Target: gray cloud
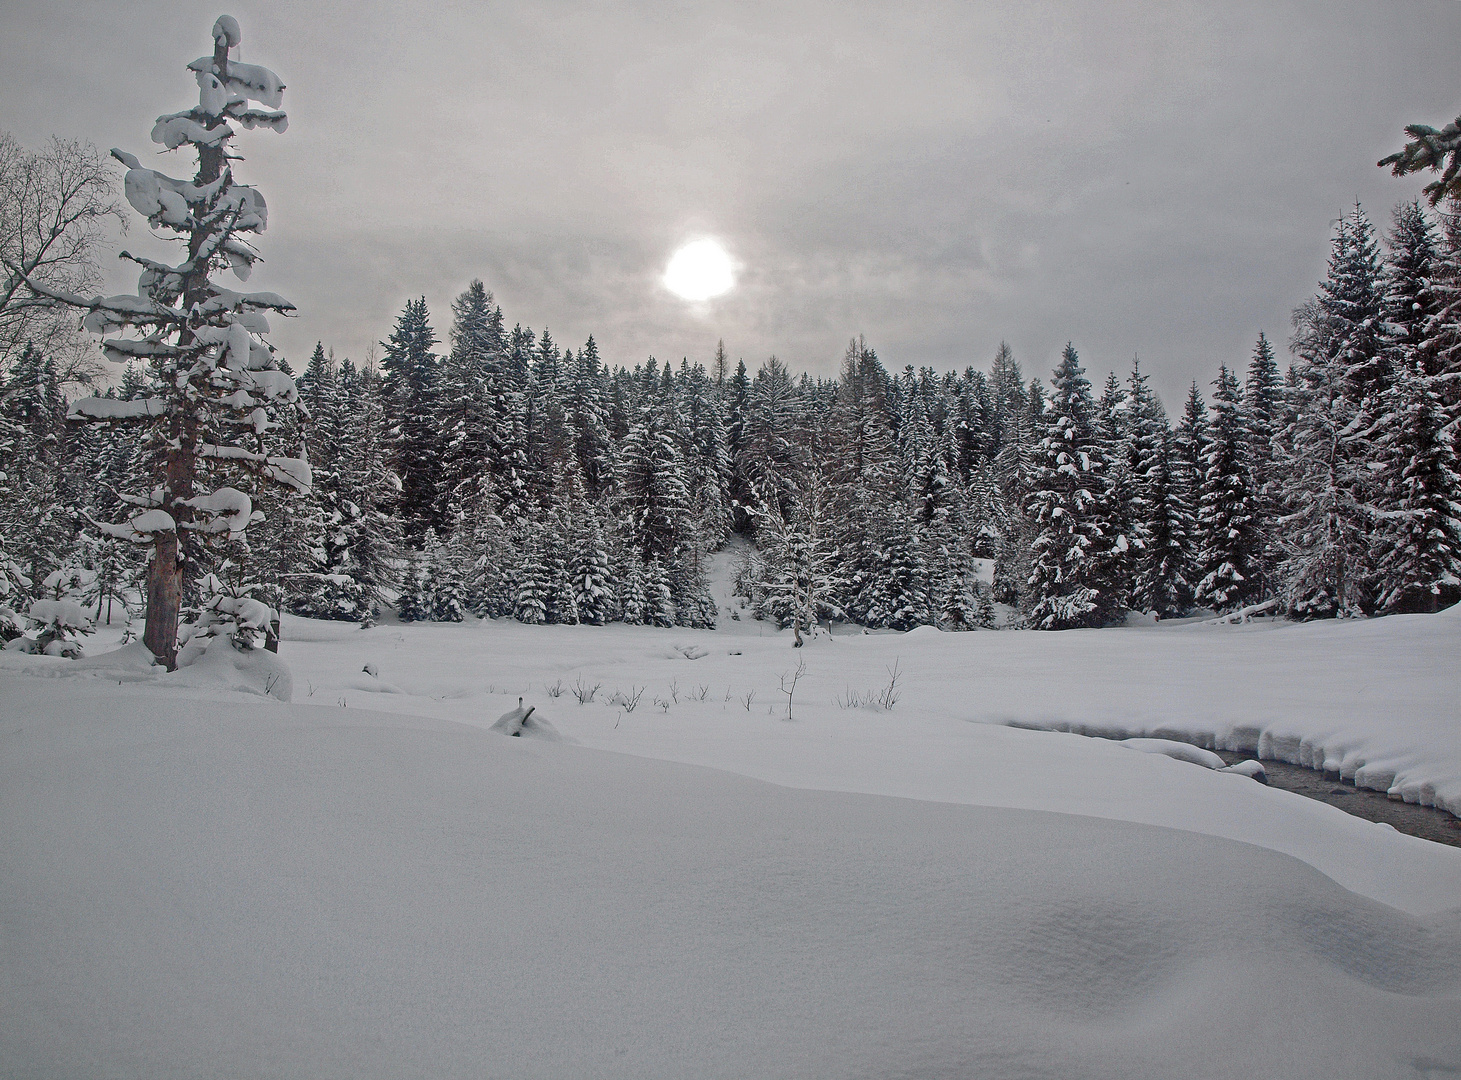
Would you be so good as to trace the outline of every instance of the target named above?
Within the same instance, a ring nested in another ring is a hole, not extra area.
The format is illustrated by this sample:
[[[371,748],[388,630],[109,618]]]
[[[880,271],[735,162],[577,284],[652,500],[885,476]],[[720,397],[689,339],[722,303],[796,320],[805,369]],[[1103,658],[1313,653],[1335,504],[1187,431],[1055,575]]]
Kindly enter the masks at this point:
[[[1388,177],[1373,162],[1398,145],[1404,122],[1445,122],[1461,108],[1452,52],[1461,35],[1461,5],[1445,0],[1246,3],[775,3],[718,6],[610,3],[291,4],[261,0],[233,7],[244,28],[243,58],[275,68],[288,84],[289,133],[246,132],[240,174],[269,196],[272,221],[257,282],[291,296],[302,312],[273,336],[299,362],[318,339],[357,360],[388,331],[404,300],[424,293],[444,337],[451,297],[480,275],[510,317],[576,346],[592,331],[611,360],[708,358],[719,338],[753,367],[773,351],[793,367],[832,373],[848,337],[863,332],[889,365],[983,366],[1004,337],[1031,374],[1044,374],[1069,338],[1097,377],[1138,353],[1172,406],[1190,379],[1210,380],[1219,360],[1242,365],[1260,328],[1285,341],[1290,310],[1310,293],[1323,271],[1330,223],[1358,196],[1378,222],[1421,185]],[[169,0],[105,4],[52,0],[13,6],[0,16],[0,103],[7,126],[31,145],[53,132],[143,151],[152,116],[187,105],[193,94],[183,64],[207,50],[209,15]],[[668,296],[657,279],[676,243],[705,232],[721,237],[744,267],[738,290],[698,309]]]

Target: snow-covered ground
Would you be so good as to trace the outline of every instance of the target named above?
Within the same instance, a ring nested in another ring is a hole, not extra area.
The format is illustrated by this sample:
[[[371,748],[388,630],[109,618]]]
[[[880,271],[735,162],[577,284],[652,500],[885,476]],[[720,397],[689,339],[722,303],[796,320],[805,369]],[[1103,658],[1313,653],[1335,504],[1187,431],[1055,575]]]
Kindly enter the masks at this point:
[[[817,636],[803,649],[745,617],[714,632],[487,623],[353,626],[285,619],[283,657],[292,671],[292,703],[258,694],[289,686],[276,670],[219,659],[163,678],[137,670],[134,651],[80,661],[0,655],[0,1076],[1239,1076],[1443,1076],[1461,1068],[1461,854],[1237,775],[1052,728],[1180,738],[1358,769],[1362,783],[1389,769],[1405,795],[1461,808],[1461,738],[1452,661],[1461,646],[1461,617],[1445,614],[1361,623],[1227,627],[1196,624],[1087,632]],[[522,696],[565,742],[506,738],[488,728]],[[885,692],[896,669],[892,709],[852,703]]]

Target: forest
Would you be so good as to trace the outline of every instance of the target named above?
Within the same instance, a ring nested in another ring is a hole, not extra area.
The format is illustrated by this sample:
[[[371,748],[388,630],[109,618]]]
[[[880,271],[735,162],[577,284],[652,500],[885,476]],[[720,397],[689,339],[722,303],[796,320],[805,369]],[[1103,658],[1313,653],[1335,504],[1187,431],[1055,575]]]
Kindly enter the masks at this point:
[[[1093,384],[1071,344],[1046,378],[1028,373],[1004,343],[985,370],[890,369],[861,336],[849,342],[837,379],[796,375],[774,355],[753,372],[719,348],[710,362],[608,364],[592,336],[577,349],[509,321],[482,281],[475,281],[454,301],[444,342],[423,299],[405,304],[374,365],[335,359],[322,343],[294,377],[298,399],[269,430],[270,442],[306,458],[314,481],[305,492],[243,481],[257,525],[183,534],[185,606],[197,611],[203,583],[304,616],[372,623],[388,604],[405,620],[460,620],[470,614],[539,623],[713,625],[706,558],[738,535],[749,542],[736,582],[755,616],[801,632],[836,619],[874,628],[1069,628],[1116,624],[1131,610],[1171,619],[1200,610],[1313,618],[1434,610],[1461,597],[1461,476],[1456,455],[1461,402],[1461,218],[1410,202],[1397,207],[1383,239],[1358,205],[1338,223],[1318,293],[1295,311],[1286,366],[1265,334],[1169,414],[1138,364]],[[146,546],[114,542],[112,521],[145,502],[148,445],[123,422],[138,411],[96,403],[145,400],[153,371],[134,357],[117,384],[78,395],[47,348],[30,343],[10,362],[0,395],[0,633],[13,638],[32,599],[72,597],[101,619],[141,602]]]

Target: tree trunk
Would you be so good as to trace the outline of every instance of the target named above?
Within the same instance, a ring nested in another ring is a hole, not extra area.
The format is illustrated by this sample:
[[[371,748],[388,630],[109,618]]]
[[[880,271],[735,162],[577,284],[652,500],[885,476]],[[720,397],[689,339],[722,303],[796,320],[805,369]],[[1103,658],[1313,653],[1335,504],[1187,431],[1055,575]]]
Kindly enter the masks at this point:
[[[174,518],[177,532],[155,534],[154,551],[147,575],[147,609],[143,643],[171,671],[177,667],[177,640],[183,588],[183,528],[193,517],[191,508],[180,503],[194,495],[199,441],[199,424],[196,410],[188,406],[188,395],[179,395],[169,426],[169,437],[162,463],[162,509]],[[202,223],[193,226],[187,247],[192,270],[184,276],[183,305],[190,310],[209,299],[209,259],[201,257],[203,246],[216,226]],[[209,184],[219,180],[225,165],[225,153],[221,146],[199,147],[199,168],[194,183]],[[214,64],[220,78],[226,82],[228,66],[227,46],[221,41],[215,42]],[[180,328],[178,344],[185,347],[193,341],[194,326],[192,322]],[[226,122],[221,113],[208,127],[215,128]]]
[[[178,559],[178,537],[176,533],[155,533],[153,556],[147,571],[147,610],[143,642],[150,652],[165,664],[168,671],[176,670],[177,636],[182,594],[181,564]]]

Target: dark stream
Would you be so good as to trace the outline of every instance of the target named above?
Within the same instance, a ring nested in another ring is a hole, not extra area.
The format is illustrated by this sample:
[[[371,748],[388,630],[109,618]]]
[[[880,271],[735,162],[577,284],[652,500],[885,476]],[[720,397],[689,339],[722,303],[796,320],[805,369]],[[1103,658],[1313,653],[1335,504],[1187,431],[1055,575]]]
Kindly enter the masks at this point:
[[[1336,775],[1278,761],[1263,760],[1269,785],[1336,806],[1357,817],[1389,824],[1400,832],[1445,844],[1461,847],[1461,819],[1444,810],[1391,799],[1383,792],[1357,788],[1352,780],[1342,780]],[[1252,759],[1253,754],[1222,751],[1216,752],[1229,764]]]

